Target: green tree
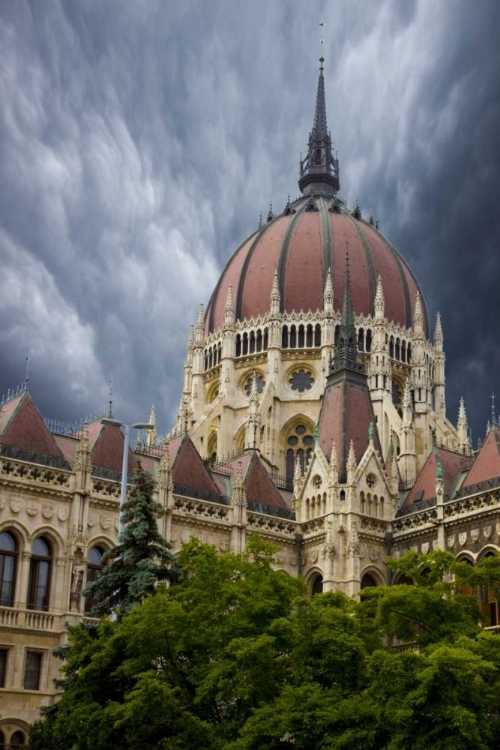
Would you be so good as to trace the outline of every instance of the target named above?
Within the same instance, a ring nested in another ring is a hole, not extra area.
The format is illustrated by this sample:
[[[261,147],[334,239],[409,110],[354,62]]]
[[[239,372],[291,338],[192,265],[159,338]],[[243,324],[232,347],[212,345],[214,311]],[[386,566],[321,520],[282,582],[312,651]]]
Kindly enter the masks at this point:
[[[479,628],[477,603],[461,593],[462,584],[479,581],[496,587],[500,578],[498,560],[472,568],[457,562],[451,554],[438,551],[426,556],[411,553],[389,563],[395,573],[403,574],[414,584],[365,590],[360,602],[330,591],[310,600],[301,582],[273,569],[273,547],[252,536],[245,555],[218,555],[216,549],[194,539],[179,552],[180,581],[170,588],[160,586],[155,596],[146,597],[118,621],[103,620],[94,630],[72,629],[64,672],[68,683],[58,705],[32,732],[31,750],[99,750],[112,747],[184,750],[200,747],[212,750],[490,750],[500,745],[500,638]]]
[[[107,615],[116,610],[123,614],[146,596],[154,592],[159,581],[174,581],[177,576],[175,559],[169,550],[170,546],[157,530],[157,519],[166,512],[161,505],[153,500],[153,481],[149,474],[139,467],[135,474],[134,487],[122,510],[124,530],[120,536],[118,545],[103,555],[104,567],[100,576],[88,585],[84,592],[85,596],[90,598],[93,604],[89,614],[95,618]]]

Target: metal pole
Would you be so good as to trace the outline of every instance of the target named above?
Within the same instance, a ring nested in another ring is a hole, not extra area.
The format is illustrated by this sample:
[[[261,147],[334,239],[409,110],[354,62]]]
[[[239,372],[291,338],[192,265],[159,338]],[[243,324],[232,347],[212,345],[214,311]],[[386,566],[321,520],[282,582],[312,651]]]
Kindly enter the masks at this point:
[[[126,500],[128,473],[128,453],[129,447],[130,425],[123,425],[124,429],[124,444],[122,468],[120,501],[119,516],[119,538],[123,534],[125,527],[122,516],[123,510]]]

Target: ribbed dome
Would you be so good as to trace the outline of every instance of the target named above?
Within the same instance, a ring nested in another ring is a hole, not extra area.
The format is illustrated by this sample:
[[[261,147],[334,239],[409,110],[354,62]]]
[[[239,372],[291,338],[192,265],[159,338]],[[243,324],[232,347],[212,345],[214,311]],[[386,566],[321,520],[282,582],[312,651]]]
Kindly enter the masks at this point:
[[[274,271],[278,270],[282,312],[316,311],[323,308],[323,294],[327,272],[330,267],[333,280],[335,309],[341,309],[346,262],[346,251],[348,250],[351,279],[353,309],[355,314],[372,315],[378,275],[382,279],[385,301],[385,318],[406,327],[411,327],[417,292],[422,296],[425,327],[428,334],[428,319],[422,292],[409,266],[397,251],[372,224],[352,215],[341,201],[324,196],[311,199],[303,197],[278,216],[251,235],[238,249],[229,261],[213,293],[206,312],[206,334],[212,333],[222,327],[229,284],[233,287],[236,320],[242,320],[267,314],[270,309],[270,297]]]

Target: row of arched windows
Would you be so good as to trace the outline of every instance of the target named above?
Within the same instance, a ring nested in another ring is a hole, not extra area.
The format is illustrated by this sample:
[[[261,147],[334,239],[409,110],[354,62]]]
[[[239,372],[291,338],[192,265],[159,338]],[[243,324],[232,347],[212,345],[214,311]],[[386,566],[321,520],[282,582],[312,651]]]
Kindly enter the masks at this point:
[[[391,336],[389,340],[389,355],[391,359],[395,359],[404,363],[411,363],[411,344],[406,342],[405,340],[401,340],[397,337]]]
[[[42,535],[33,540],[31,547],[31,553],[26,600],[26,609],[41,611],[48,611],[50,603],[50,598],[53,569],[53,549],[49,540]],[[19,548],[16,537],[10,531],[0,532],[0,606],[9,607],[14,606],[19,557]],[[89,550],[87,561],[87,583],[96,579],[103,566],[102,559],[104,551],[101,547],[95,546]],[[92,602],[86,601],[86,612],[91,608]]]
[[[319,323],[315,325],[311,324],[305,325],[284,325],[282,329],[282,348],[312,348],[321,346],[321,326]]]
[[[213,367],[221,363],[222,349],[222,345],[220,341],[218,344],[215,344],[209,347],[205,351],[205,358],[204,362],[205,366],[205,370],[211,369]]]
[[[236,357],[243,356],[267,350],[269,346],[268,335],[268,328],[254,330],[236,335]]]
[[[327,494],[325,493],[306,499],[306,511],[305,515],[307,520],[315,518],[321,515],[326,515]]]
[[[361,490],[360,497],[360,501],[361,513],[379,518],[384,518],[384,499],[381,495],[380,499],[376,494],[372,496],[371,492],[366,494]]]

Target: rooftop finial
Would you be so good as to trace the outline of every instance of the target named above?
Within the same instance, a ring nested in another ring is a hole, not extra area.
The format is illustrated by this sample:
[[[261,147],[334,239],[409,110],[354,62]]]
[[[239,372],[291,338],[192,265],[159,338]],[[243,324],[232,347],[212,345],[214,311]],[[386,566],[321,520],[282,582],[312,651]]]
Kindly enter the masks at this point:
[[[110,379],[109,384],[109,410],[107,416],[107,418],[113,419],[112,407],[113,403],[113,383],[112,379]]]
[[[323,58],[323,48],[321,54],[313,126],[309,136],[308,153],[304,160],[300,159],[300,174],[299,185],[301,192],[305,195],[320,195],[333,196],[340,189],[338,160],[333,154],[331,136],[328,130],[327,124]]]
[[[493,392],[490,394],[491,404],[491,424],[493,428],[496,424],[495,405],[495,395]]]
[[[24,389],[27,393],[28,390],[29,380],[29,367],[30,359],[28,355],[26,358],[26,372],[25,376]]]

